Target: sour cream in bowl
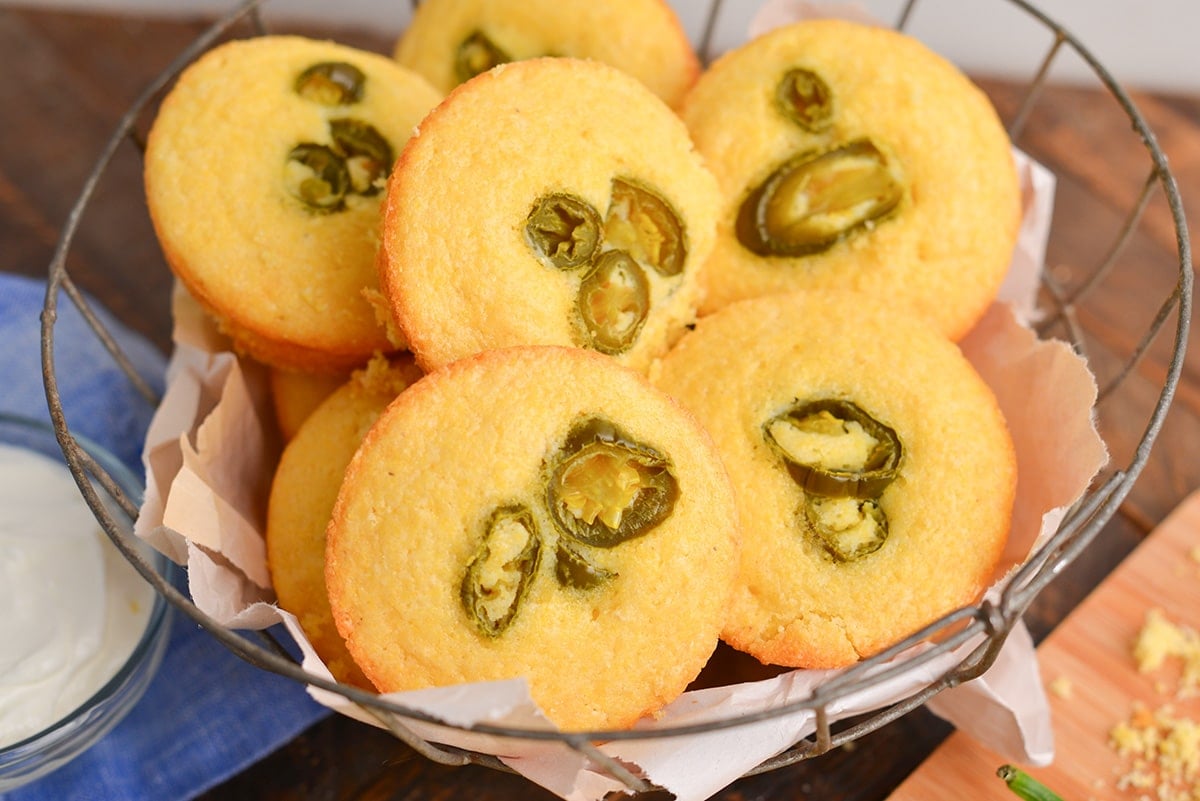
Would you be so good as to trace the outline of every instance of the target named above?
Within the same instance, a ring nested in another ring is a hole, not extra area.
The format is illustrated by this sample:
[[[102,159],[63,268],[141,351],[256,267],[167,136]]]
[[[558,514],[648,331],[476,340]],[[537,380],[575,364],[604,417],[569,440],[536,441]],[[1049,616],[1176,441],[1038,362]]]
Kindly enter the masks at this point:
[[[141,697],[161,661],[168,637],[170,608],[114,546],[87,505],[64,461],[53,431],[48,424],[0,413],[0,792],[10,790],[53,771],[87,749],[112,728]],[[136,505],[141,499],[141,483],[117,459],[92,442],[79,443]],[[144,555],[161,575],[170,576],[175,568],[164,557],[145,548]],[[118,525],[132,525],[113,502],[108,509]]]

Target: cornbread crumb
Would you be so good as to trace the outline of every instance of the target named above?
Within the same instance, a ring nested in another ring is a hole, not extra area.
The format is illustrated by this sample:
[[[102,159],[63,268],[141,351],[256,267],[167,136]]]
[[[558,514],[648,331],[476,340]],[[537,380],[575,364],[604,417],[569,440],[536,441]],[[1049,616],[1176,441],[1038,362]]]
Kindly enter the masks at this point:
[[[395,363],[380,354],[375,354],[365,367],[352,373],[356,388],[361,386],[361,392],[394,397],[420,377],[420,372],[406,358],[401,367],[399,360]]]
[[[1116,782],[1117,789],[1150,791],[1137,796],[1152,801],[1200,801],[1200,723],[1168,703],[1154,710],[1142,703],[1135,703],[1128,717],[1110,729],[1109,744],[1116,753],[1128,761]],[[1162,609],[1149,610],[1133,646],[1132,655],[1139,672],[1148,673],[1161,669],[1170,658],[1182,661],[1182,671],[1174,689],[1164,680],[1155,681],[1156,690],[1162,694],[1171,694],[1178,701],[1197,696],[1200,685],[1200,638],[1194,629],[1169,621]]]
[[[366,288],[362,291],[363,298],[371,308],[376,321],[385,331],[389,344],[397,350],[402,351],[408,350],[408,345],[406,337],[393,318],[386,297],[378,290]]]
[[[1070,700],[1073,696],[1074,687],[1072,682],[1067,676],[1059,676],[1050,682],[1049,687],[1050,691],[1056,696],[1065,700]]]
[[[1149,611],[1133,646],[1133,655],[1140,673],[1149,673],[1160,669],[1168,658],[1178,658],[1182,664],[1182,671],[1175,692],[1178,699],[1193,697],[1200,693],[1200,634],[1190,627],[1171,623],[1161,609],[1156,608]]]
[[[1171,706],[1165,706],[1154,711],[1136,704],[1129,718],[1117,724],[1110,732],[1110,743],[1118,755],[1131,760],[1131,766],[1117,781],[1117,789],[1132,789],[1153,790],[1158,801],[1194,801],[1200,798],[1200,723],[1177,714]]]

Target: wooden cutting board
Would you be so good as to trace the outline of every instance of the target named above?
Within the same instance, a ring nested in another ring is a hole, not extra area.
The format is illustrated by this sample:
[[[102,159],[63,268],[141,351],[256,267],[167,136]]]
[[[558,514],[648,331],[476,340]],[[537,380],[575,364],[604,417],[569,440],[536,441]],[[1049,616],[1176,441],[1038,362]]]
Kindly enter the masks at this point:
[[[1146,674],[1139,673],[1130,651],[1150,609],[1160,608],[1171,622],[1200,631],[1200,565],[1196,551],[1200,546],[1200,492],[1194,492],[1051,633],[1037,650],[1041,676],[1047,687],[1055,738],[1055,759],[1048,768],[1025,767],[1068,801],[1128,801],[1144,795],[1147,791],[1117,788],[1118,780],[1132,765],[1109,746],[1109,731],[1119,722],[1128,718],[1137,700],[1153,711],[1170,702],[1175,716],[1200,721],[1200,697],[1181,701],[1172,698],[1178,683],[1178,659],[1169,660],[1162,669]],[[889,801],[1013,801],[1017,798],[994,773],[1006,761],[961,732],[954,733],[889,797]],[[1071,686],[1069,695],[1052,690],[1064,684]]]

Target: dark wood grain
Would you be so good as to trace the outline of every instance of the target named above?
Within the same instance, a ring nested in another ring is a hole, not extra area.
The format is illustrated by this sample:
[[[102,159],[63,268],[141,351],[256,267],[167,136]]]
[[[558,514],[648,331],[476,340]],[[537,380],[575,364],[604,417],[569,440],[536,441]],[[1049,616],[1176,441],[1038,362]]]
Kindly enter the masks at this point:
[[[43,277],[63,223],[102,146],[133,99],[204,28],[203,20],[154,21],[9,9],[0,10],[0,51],[13,69],[0,85],[5,124],[0,127],[0,269]],[[1049,268],[1066,287],[1077,286],[1104,257],[1151,167],[1145,151],[1128,120],[1106,94],[1090,89],[1050,87],[1043,92],[1018,145],[1056,172],[1059,182]],[[308,730],[265,760],[205,795],[205,799],[536,799],[553,797],[519,777],[478,767],[449,768],[430,763],[379,730],[333,716]],[[132,142],[123,145],[102,183],[70,253],[72,279],[165,351],[170,348],[168,298],[172,281],[152,236],[141,193],[139,151]],[[1044,591],[1026,617],[1037,639],[1045,636],[1190,490],[1200,485],[1200,365],[1194,357],[1185,367],[1175,402],[1143,475],[1093,545]],[[920,710],[857,742],[808,762],[738,781],[716,796],[727,801],[808,797],[881,800],[949,733],[946,724]],[[1175,227],[1159,190],[1113,274],[1078,305],[1088,354],[1102,383],[1117,373],[1175,282],[1178,270]],[[1162,385],[1172,349],[1169,329],[1101,408],[1101,424],[1117,465],[1129,460]],[[1134,99],[1165,152],[1185,200],[1200,204],[1200,97],[1135,94]],[[980,78],[1003,116],[1011,120],[1024,95],[1021,86]],[[391,44],[357,32],[335,38],[382,52]]]

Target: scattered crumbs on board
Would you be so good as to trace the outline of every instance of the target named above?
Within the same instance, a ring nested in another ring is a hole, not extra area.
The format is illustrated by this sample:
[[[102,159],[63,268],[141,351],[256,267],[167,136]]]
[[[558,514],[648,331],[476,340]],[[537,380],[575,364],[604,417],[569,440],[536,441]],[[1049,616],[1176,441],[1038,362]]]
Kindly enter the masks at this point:
[[[1055,678],[1049,683],[1048,688],[1053,695],[1064,700],[1069,700],[1073,697],[1074,689],[1073,683],[1069,677],[1060,675]]]
[[[1174,689],[1176,699],[1186,699],[1200,694],[1200,634],[1186,625],[1181,625],[1171,622],[1162,610],[1155,608],[1147,612],[1143,626],[1134,642],[1133,654],[1139,673],[1148,674],[1157,671],[1170,659],[1178,659],[1181,666],[1181,673]]]
[[[1171,622],[1161,609],[1150,609],[1132,648],[1132,655],[1139,672],[1148,676],[1178,662],[1178,679],[1172,683],[1156,676],[1155,686],[1156,692],[1168,698],[1154,709],[1143,703],[1135,703],[1128,717],[1114,726],[1109,735],[1110,746],[1124,760],[1116,786],[1123,791],[1132,791],[1139,801],[1200,801],[1200,722],[1177,706],[1200,697],[1200,634],[1187,626]]]

